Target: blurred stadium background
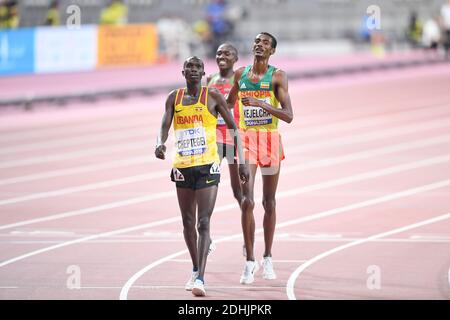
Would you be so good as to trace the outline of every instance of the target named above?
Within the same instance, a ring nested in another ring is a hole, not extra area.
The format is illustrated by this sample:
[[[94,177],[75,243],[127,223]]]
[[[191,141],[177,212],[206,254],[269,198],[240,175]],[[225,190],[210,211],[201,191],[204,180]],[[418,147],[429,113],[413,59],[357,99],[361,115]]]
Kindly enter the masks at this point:
[[[197,55],[205,59],[208,67],[213,68],[214,51],[221,42],[229,41],[238,48],[242,64],[248,62],[253,37],[259,32],[268,31],[280,39],[276,57],[279,66],[291,68],[290,77],[308,77],[397,65],[435,62],[444,56],[445,30],[441,12],[446,0],[380,0],[374,1],[342,0],[232,0],[224,1],[202,0],[0,0],[0,88],[0,106],[16,105],[30,107],[39,103],[65,103],[74,98],[96,99],[105,96],[122,96],[137,93],[147,94],[171,88],[183,82],[179,75],[179,62],[191,55]],[[322,65],[315,60],[313,69],[309,68],[308,58],[348,56],[345,64],[340,58]],[[374,21],[379,18],[379,28],[368,28]],[[285,64],[283,59],[290,59],[291,63]],[[408,56],[397,56],[406,52]],[[419,52],[419,56],[409,54]],[[358,65],[357,69],[348,67]],[[392,53],[396,58],[392,62]],[[207,69],[207,73],[215,72]]]

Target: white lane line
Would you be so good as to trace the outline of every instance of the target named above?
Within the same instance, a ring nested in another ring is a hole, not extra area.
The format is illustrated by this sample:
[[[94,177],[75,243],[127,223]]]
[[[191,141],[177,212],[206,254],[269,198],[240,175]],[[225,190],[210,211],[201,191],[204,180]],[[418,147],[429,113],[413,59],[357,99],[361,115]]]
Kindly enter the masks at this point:
[[[443,221],[450,218],[450,213],[449,213],[425,220],[412,224],[381,233],[376,234],[369,237],[346,244],[327,251],[318,255],[311,259],[309,259],[295,270],[291,275],[288,280],[286,287],[286,291],[287,295],[290,300],[295,300],[296,298],[294,290],[295,283],[300,274],[310,266],[315,263],[331,255],[349,248],[369,242],[378,239],[410,230],[420,227],[438,222]]]
[[[66,169],[62,169],[43,172],[34,174],[15,177],[0,180],[0,186],[33,181],[64,176],[78,174],[82,173],[97,172],[103,170],[109,169],[113,169],[135,165],[145,164],[148,163],[153,162],[154,156],[142,156],[138,157],[129,158],[122,160],[118,160],[95,164],[76,167]]]
[[[427,185],[420,187],[407,190],[387,196],[357,203],[352,205],[326,211],[320,213],[281,223],[276,228],[281,228],[295,224],[322,218],[328,216],[333,215],[359,208],[396,199],[427,191],[429,191],[445,187],[450,185],[450,180],[445,180],[440,182]],[[92,235],[80,238],[55,245],[39,249],[7,260],[0,263],[0,268],[5,266],[39,254],[51,251],[60,248],[100,238],[113,236],[139,230],[146,229],[152,227],[181,221],[179,216],[146,224],[141,224],[130,227]],[[216,209],[215,213],[232,209],[237,208],[237,204],[233,204],[222,206]],[[184,249],[184,251],[165,257],[169,260],[177,257],[188,251]],[[241,233],[232,236],[219,239],[220,242],[240,237]],[[260,233],[264,229],[258,229],[255,233]],[[290,195],[285,196],[281,193],[280,197],[289,197]]]
[[[287,166],[282,169],[284,173],[294,172],[316,168],[324,167],[356,160],[365,159],[376,156],[388,154],[392,152],[404,151],[422,147],[445,143],[450,141],[450,135],[445,135],[427,139],[419,140],[412,142],[402,143],[386,147],[372,149],[345,155],[346,156],[333,157],[307,163],[303,163],[293,166]],[[108,188],[114,186],[166,177],[168,173],[162,172],[155,172],[150,174],[138,175],[131,177],[110,180],[92,184],[81,185],[76,187],[66,188],[18,197],[0,200],[0,206],[4,205],[45,198],[64,195],[82,191],[97,190],[103,188]],[[290,154],[295,154],[299,151],[294,148],[290,150]],[[229,180],[223,180],[222,185],[229,183]],[[299,146],[300,150],[306,146]]]
[[[449,155],[439,157],[426,159],[419,161],[394,166],[372,171],[362,173],[355,175],[337,179],[327,181],[317,184],[294,189],[287,191],[280,195],[280,197],[296,195],[303,193],[332,187],[339,186],[351,183],[363,181],[402,172],[420,168],[423,168],[439,164],[446,163],[450,161]]]
[[[10,204],[37,199],[68,194],[78,192],[103,188],[141,181],[149,180],[167,176],[162,172],[153,174],[137,175],[136,176],[106,181],[100,183],[88,184],[75,187],[62,189],[7,199],[1,200],[0,205]],[[376,155],[386,154],[386,152],[410,150],[413,148],[434,145],[450,141],[450,134],[429,139],[420,140],[410,143],[403,143],[391,146],[391,150],[385,147],[376,149],[372,149],[372,153],[363,152],[350,154],[336,158],[324,159],[318,162],[306,164],[301,163],[300,165],[292,168],[294,171],[298,168],[308,167],[313,168],[319,166],[328,165],[327,162],[339,163],[359,158],[362,159]],[[290,149],[290,154],[296,154],[302,151],[321,148],[320,144],[311,143],[313,144],[301,145]],[[385,138],[394,133],[399,134],[403,130],[396,130],[386,134],[384,132],[372,134],[364,138],[372,140],[381,137]],[[330,142],[326,142],[325,147],[329,147],[334,144],[339,147],[344,141],[340,138],[338,141]],[[354,138],[352,137],[345,140],[346,144],[351,144]],[[155,158],[147,158],[150,162],[154,162]],[[416,127],[415,132],[420,132],[420,127]],[[361,142],[365,139],[358,138],[357,142]]]
[[[274,263],[302,263],[306,261],[307,260],[296,260],[282,259],[280,260],[273,260]]]
[[[429,116],[436,117],[448,114],[449,107],[449,103],[439,104],[438,108],[431,111],[426,108],[421,108],[418,110],[411,110],[407,109],[397,113],[373,115],[368,114],[367,117],[355,119],[346,119],[332,125],[328,125],[322,126],[318,124],[312,127],[306,127],[302,121],[302,126],[303,130],[291,132],[288,133],[289,137],[296,138],[305,138],[324,135],[329,136],[333,133],[339,133],[352,131],[360,129],[382,126],[386,126],[386,125],[398,127],[403,121],[410,121],[410,117],[404,119],[403,115],[413,115],[411,121],[420,121],[421,117],[428,119]],[[414,119],[417,115],[419,119]],[[427,112],[432,112],[431,114]],[[385,119],[389,121],[384,121]]]
[[[33,256],[60,248],[96,239],[106,237],[117,235],[153,227],[163,225],[170,223],[181,221],[181,217],[175,217],[162,220],[145,224],[141,224],[134,226],[102,233],[92,235],[85,237],[80,238],[37,250],[7,260],[0,263],[0,268],[13,263],[27,258]]]
[[[67,133],[75,135],[82,134],[96,134],[103,131],[113,132],[116,131],[123,131],[141,126],[149,127],[149,121],[153,118],[151,114],[145,112],[135,119],[131,119],[127,118],[125,122],[124,119],[106,119],[102,118],[100,122],[97,116],[87,118],[90,122],[80,123],[68,123],[63,125],[59,122],[57,128],[52,124],[48,124],[48,126],[35,129],[22,128],[18,128],[19,131],[2,132],[0,136],[0,143],[4,141],[11,142],[20,142],[24,140],[28,142],[29,139],[41,138],[46,140],[55,138],[53,136],[49,137],[48,135],[55,134],[59,137],[62,134],[67,134]],[[92,130],[95,132],[90,132]]]
[[[281,237],[288,239],[294,237],[294,238],[311,239],[338,239],[343,238],[343,235],[342,234],[332,233],[315,233],[313,234],[293,234],[295,235],[287,234],[279,235],[280,238],[283,238]]]
[[[354,143],[368,142],[383,138],[387,138],[393,136],[399,136],[405,134],[424,132],[429,130],[449,127],[450,118],[444,118],[437,121],[426,122],[402,127],[398,127],[391,129],[378,130],[372,133],[362,134],[356,137],[354,136],[342,137],[335,139],[307,144],[301,144],[295,147],[289,149],[290,154],[295,154],[307,150],[315,150],[325,147],[347,145]],[[102,147],[97,147],[87,148],[79,151],[49,154],[42,156],[34,156],[31,158],[24,158],[11,160],[0,162],[0,169],[4,169],[29,165],[81,158],[88,156],[98,155],[129,150],[133,150],[143,148],[147,148],[149,143],[148,139],[131,143],[125,143],[110,145]],[[157,161],[154,158],[151,162]],[[287,137],[292,136],[288,134]],[[174,150],[170,149],[169,152]]]
[[[284,289],[284,286],[257,286],[255,285],[251,287],[235,286],[222,286],[208,285],[208,288],[212,290],[217,290],[230,289],[234,290],[238,289],[240,290],[244,289],[251,290],[259,290],[263,289],[268,290],[277,288]],[[176,289],[185,290],[185,286],[167,285],[140,285],[133,288],[140,289],[152,290],[171,289]],[[115,290],[123,288],[119,286],[84,286],[79,288],[73,288],[76,290],[104,290],[113,289]],[[14,288],[19,288],[18,286]]]
[[[168,177],[169,173],[160,171],[156,171],[148,174],[144,174],[123,178],[104,181],[96,183],[88,184],[72,187],[60,189],[44,192],[31,194],[24,196],[1,200],[0,201],[0,205],[14,204],[26,201],[41,199],[58,196],[70,194],[87,191],[96,190],[133,183],[139,182],[146,181],[158,178]]]
[[[328,140],[324,142],[305,144],[295,147],[289,150],[292,153],[296,153],[309,150],[316,150],[322,148],[349,145],[355,143],[367,142],[375,140],[414,132],[415,133],[421,132],[423,130],[428,130],[432,128],[439,128],[442,126],[448,126],[445,121],[439,120],[438,122],[424,123],[417,125],[403,127],[392,130],[387,130],[379,131],[362,135],[345,137],[336,139]],[[0,180],[0,185],[19,182],[20,177],[16,178],[12,178],[4,180]],[[147,156],[148,162],[154,162],[154,159]],[[101,168],[100,164],[95,166]],[[89,188],[87,184],[87,188]]]
[[[306,261],[307,260],[273,260],[274,263],[302,263]],[[186,263],[190,263],[192,262],[191,259],[173,259],[168,261],[171,261],[169,262]],[[212,262],[211,258],[208,258],[208,264],[211,260]]]
[[[12,236],[73,236],[77,235],[75,233],[71,231],[53,230],[35,230],[29,231],[13,230],[15,231],[11,231],[9,235]]]
[[[108,244],[115,243],[113,244],[136,243],[134,244],[143,243],[168,243],[172,242],[173,243],[184,242],[184,240],[180,238],[181,239],[168,239],[162,240],[164,239],[158,240],[154,239],[134,240],[118,240],[120,239],[112,240],[99,240],[87,241],[84,243],[90,244],[94,244],[92,243],[98,244],[103,243]],[[66,240],[12,240],[10,241],[0,241],[0,243],[15,244],[59,244],[64,242]]]
[[[80,137],[61,139],[54,141],[50,141],[43,143],[39,143],[15,146],[10,148],[6,147],[0,150],[0,154],[8,154],[10,150],[13,154],[14,151],[39,150],[51,147],[52,146],[66,146],[65,141],[67,141],[67,145],[75,145],[81,142],[90,142],[89,136]],[[91,140],[100,142],[104,140],[108,141],[114,138],[127,137],[135,137],[142,136],[142,143],[145,143],[146,139],[144,139],[148,134],[148,129],[143,128],[138,130],[130,130],[126,132],[100,134],[91,136]],[[292,138],[298,139],[296,138],[303,136],[305,132],[308,132],[308,129],[304,130],[297,130],[288,130],[285,136],[286,142]],[[314,132],[324,135],[324,131],[335,131],[332,125],[324,128],[322,125],[322,130]],[[381,121],[389,123],[392,122],[392,117],[384,115],[380,119],[387,119],[387,121]],[[34,156],[31,158],[23,158],[22,161],[28,161],[32,159],[36,161],[40,159]],[[372,117],[366,122],[372,123],[377,122]],[[344,123],[339,123],[335,126],[341,128]],[[411,119],[413,116],[405,112],[406,116]],[[446,109],[438,109],[437,116],[440,112]],[[41,161],[49,157],[51,155],[46,155]],[[418,130],[422,123],[421,123],[416,125]],[[355,124],[348,124],[348,126],[355,126]],[[429,121],[431,124],[437,121]],[[53,157],[58,155],[53,153]],[[391,129],[395,131],[397,128]],[[413,115],[415,114],[413,110]],[[423,113],[422,109],[421,113]]]
[[[296,219],[289,220],[285,222],[277,224],[276,228],[277,230],[282,228],[294,225],[344,213],[357,209],[363,208],[391,201],[433,190],[450,186],[450,179],[418,187],[387,195],[382,197],[376,198],[329,210]],[[189,252],[185,249],[159,259],[135,273],[124,285],[119,296],[121,300],[126,300],[130,289],[137,280],[143,275],[155,267],[160,265],[170,260],[178,257]],[[213,240],[217,243],[219,243],[242,237],[242,233],[236,234]],[[263,228],[259,228],[255,230],[255,234],[263,233]]]
[[[409,239],[414,240],[443,240],[450,241],[450,235],[439,235],[433,234],[435,235],[426,234],[424,235],[411,235],[409,238]]]
[[[450,288],[450,268],[449,266],[448,273],[448,282]]]
[[[53,133],[60,134],[62,130],[64,133],[81,134],[94,130],[91,134],[95,135],[100,131],[108,129],[114,129],[107,131],[112,132],[122,130],[126,130],[138,127],[147,128],[155,123],[149,123],[154,117],[155,113],[143,111],[138,118],[134,112],[130,118],[126,113],[127,119],[126,121],[111,118],[106,120],[104,119],[100,122],[90,120],[93,118],[88,118],[86,122],[82,123],[68,123],[63,126],[54,127],[54,126],[31,129],[22,129],[18,132],[3,132],[0,136],[0,143],[4,141],[17,141],[30,139],[38,137],[48,139],[54,138],[46,136]],[[422,113],[425,116],[430,115],[430,109],[432,113],[438,115],[443,112],[441,103],[431,105],[426,106],[419,106],[411,108],[403,108],[392,112],[389,116],[393,118],[400,114],[414,115]],[[313,114],[309,114],[302,117],[302,124],[315,123],[321,119],[322,115]],[[326,112],[327,117],[336,114],[342,114],[342,112],[347,112],[360,111],[360,107],[355,108],[347,108],[334,111]],[[365,105],[366,112],[378,111],[377,106]],[[366,116],[376,119],[387,115],[376,113],[370,113]],[[347,121],[349,125],[356,121],[343,120]],[[143,121],[146,117],[148,120]]]
[[[450,139],[450,134],[445,134],[447,135],[436,136],[432,138],[416,140],[397,144],[386,147],[377,148],[373,149],[369,152],[367,150],[360,152],[352,153],[345,156],[341,156],[340,158],[345,159],[349,157],[355,157],[355,155],[361,155],[358,159],[362,159],[365,157],[370,157],[374,155],[382,155],[393,152],[398,151],[405,151],[427,146],[432,146],[448,142]],[[301,153],[309,146],[301,146],[294,148],[289,148],[289,154],[296,154]]]
[[[444,155],[415,162],[398,165],[342,178],[331,180],[316,184],[295,189],[288,191],[278,192],[277,197],[287,194],[297,195],[298,194],[332,187],[379,177],[410,170],[432,166],[450,161],[450,155]],[[168,198],[175,196],[175,191],[171,191],[157,193],[147,196],[143,196],[121,201],[113,202],[93,207],[86,208],[38,218],[16,222],[11,224],[4,225],[0,225],[0,230],[2,230],[27,225],[81,215],[88,214],[110,209],[156,200]],[[332,166],[334,163],[328,159],[324,159],[317,162],[313,162],[309,164],[292,166],[286,166],[283,170],[284,173],[305,170],[312,168]],[[228,179],[221,182],[222,186],[228,184]],[[347,162],[352,157],[344,156]],[[342,163],[341,157],[337,158]],[[362,156],[358,152],[358,157]],[[257,180],[261,179],[259,175]]]
[[[450,243],[450,239],[414,239],[392,238],[388,238],[382,239],[373,240],[373,242],[382,243],[437,243],[435,244],[442,243]],[[334,238],[302,239],[280,239],[276,241],[283,242],[350,242],[359,240],[364,238],[355,237],[351,238],[347,237],[339,238],[332,239]]]
[[[87,148],[80,151],[60,153],[42,156],[31,158],[17,159],[6,161],[0,163],[0,169],[6,169],[23,166],[47,163],[51,162],[67,160],[73,159],[77,159],[89,156],[94,156],[113,153],[116,152],[122,152],[126,151],[143,149],[148,148],[152,148],[150,141],[147,141],[147,145],[143,142],[116,144],[112,146],[99,147]],[[155,158],[152,162],[157,160]]]
[[[282,223],[277,226],[277,229],[311,220],[318,219],[328,216],[371,205],[388,201],[399,198],[408,196],[422,192],[433,190],[450,185],[450,180],[445,180],[440,182],[411,189],[384,197],[378,198],[331,210]],[[112,236],[148,228],[173,222],[180,221],[179,217],[168,219],[150,223],[93,235],[66,242],[37,250],[28,253],[5,261],[0,263],[0,267],[2,267],[42,253],[47,252],[63,247],[88,241],[99,238]],[[122,289],[121,294],[121,299],[124,292],[126,298],[129,289],[134,282],[144,273],[148,270],[166,261],[177,257],[187,252],[187,250],[183,250],[159,260],[143,269],[132,277]],[[218,243],[240,237],[241,233],[229,237],[225,237],[217,240]],[[226,206],[222,207],[224,211],[237,206]],[[260,228],[255,233],[260,233],[264,230]]]
[[[177,239],[135,239],[137,240],[129,239],[103,239],[87,241],[84,243],[107,244],[142,243],[167,243],[171,242],[174,243],[185,242],[181,237]],[[403,244],[420,243],[443,244],[450,243],[450,240],[442,239],[415,239],[388,238],[386,239],[381,239],[373,240],[373,242],[380,243],[386,243],[393,244],[398,243]],[[335,243],[341,242],[345,243],[359,240],[364,238],[345,238],[335,239],[329,238],[327,239],[278,239],[277,242],[306,243],[336,242]],[[0,240],[0,243],[7,244],[59,244],[64,242],[66,240]],[[255,239],[255,242],[259,243],[263,243],[263,239]],[[241,242],[240,238],[229,241]],[[189,261],[191,260],[173,259],[172,261],[178,260]],[[284,259],[282,262],[287,262]]]
[[[30,181],[79,173],[86,172],[90,172],[104,169],[121,167],[123,162],[124,166],[131,164],[136,160],[136,164],[153,162],[154,159],[149,157],[145,157],[148,161],[141,161],[138,159],[143,159],[144,157],[139,157],[119,161],[107,162],[103,163],[103,168],[99,165],[91,165],[72,168],[61,170],[42,172],[42,173],[16,177],[0,180],[0,185],[4,185]],[[305,130],[290,132],[285,136],[288,140],[292,137],[303,137],[320,136],[329,133],[343,131],[351,131],[350,129],[355,129],[359,128],[370,127],[373,121],[372,119],[364,121],[353,120],[325,126],[309,128],[305,128]],[[314,149],[314,144],[310,144],[309,146]],[[445,110],[447,110],[448,106],[444,106]],[[302,146],[302,148],[309,148],[306,146]],[[378,116],[384,118],[388,116]]]
[[[372,142],[380,139],[394,137],[416,133],[425,132],[431,130],[449,127],[450,118],[444,118],[437,121],[424,122],[395,128],[386,128],[380,129],[374,132],[365,133],[361,133],[357,135],[353,135],[341,137],[324,139],[323,141],[307,144],[301,144],[297,147],[291,148],[299,152],[304,151],[316,150],[329,147],[344,146],[363,143]]]
[[[285,136],[284,141],[295,139],[306,136],[322,135],[333,132],[355,130],[361,128],[368,128],[385,124],[392,125],[402,120],[406,117],[410,121],[422,121],[415,126],[421,126],[426,116],[435,118],[441,116],[440,119],[444,119],[442,116],[449,114],[448,106],[440,106],[434,107],[431,114],[429,109],[409,110],[405,110],[397,114],[372,116],[368,119],[360,119],[349,121],[344,121],[337,124],[326,125],[317,130],[313,130],[306,128],[301,131],[290,131]],[[0,148],[0,155],[39,150],[40,151],[53,148],[62,147],[75,146],[95,142],[109,142],[114,139],[135,138],[141,137],[144,138],[149,137],[148,124],[139,128],[131,127],[121,131],[117,130],[97,133],[89,135],[85,134],[48,141],[23,144],[7,147]],[[305,119],[302,119],[302,125],[305,126]],[[419,116],[421,119],[414,119]]]
[[[148,128],[136,129],[133,128],[126,131],[122,131],[115,133],[101,133],[94,135],[86,135],[69,138],[56,139],[56,140],[37,143],[29,144],[24,144],[8,147],[3,147],[0,151],[0,155],[10,154],[33,151],[42,151],[49,149],[60,147],[67,147],[80,145],[84,144],[110,142],[116,139],[136,138],[140,137],[144,138],[149,136],[149,132]]]
[[[147,196],[143,196],[130,199],[122,201],[113,202],[101,205],[78,210],[70,211],[54,215],[47,216],[18,222],[10,224],[0,226],[0,230],[8,229],[31,224],[54,220],[86,214],[103,211],[130,205],[138,204],[154,200],[167,198],[175,195],[175,190],[163,192]]]

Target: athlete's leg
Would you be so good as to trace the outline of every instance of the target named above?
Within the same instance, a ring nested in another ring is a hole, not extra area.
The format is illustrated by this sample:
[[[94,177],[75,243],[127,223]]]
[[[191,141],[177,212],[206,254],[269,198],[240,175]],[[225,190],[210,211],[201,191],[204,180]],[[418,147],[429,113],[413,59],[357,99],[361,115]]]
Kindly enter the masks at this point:
[[[209,246],[211,242],[210,233],[210,220],[215,204],[217,195],[218,187],[217,185],[197,190],[195,195],[198,207],[198,216],[197,229],[199,234],[198,247],[198,255],[199,277],[203,280],[204,275],[207,257]]]
[[[265,245],[264,256],[271,256],[271,252],[273,241],[275,229],[276,221],[276,201],[275,197],[279,178],[280,168],[273,170],[274,168],[273,166],[267,171],[263,169],[268,169],[270,168],[261,168],[262,175],[263,189],[263,199],[262,203],[265,211],[263,220],[264,236]]]
[[[232,188],[234,198],[237,200],[239,206],[241,206],[242,200],[242,192],[240,178],[239,179],[238,164],[236,163],[232,163],[228,165],[229,169],[230,177],[231,188]]]
[[[241,221],[244,241],[246,252],[247,261],[254,261],[254,249],[255,227],[255,221],[253,212],[255,204],[254,203],[254,189],[255,177],[257,168],[257,164],[249,164],[249,181],[242,185],[242,189],[241,216]]]
[[[239,174],[236,154],[235,150],[235,146],[232,144],[222,144],[223,147],[222,150],[223,151],[221,161],[224,157],[227,159],[230,177],[230,181],[233,194],[234,197],[237,201],[239,206],[241,206],[242,198],[242,192],[240,179]],[[219,155],[220,157],[220,152]]]
[[[222,161],[225,156],[225,151],[224,144],[220,143],[217,143],[217,147],[220,163],[222,163]]]
[[[178,201],[182,217],[183,225],[183,233],[186,244],[190,254],[194,269],[198,269],[199,265],[198,265],[197,242],[197,235],[195,227],[196,219],[196,211],[195,192],[193,189],[185,188],[177,188]]]

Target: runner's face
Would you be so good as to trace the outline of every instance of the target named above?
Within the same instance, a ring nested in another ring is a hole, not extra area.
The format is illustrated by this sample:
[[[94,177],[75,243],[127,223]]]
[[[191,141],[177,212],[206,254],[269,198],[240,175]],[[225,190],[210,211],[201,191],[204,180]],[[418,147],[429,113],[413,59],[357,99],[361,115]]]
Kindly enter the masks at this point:
[[[255,39],[254,41],[253,48],[253,53],[255,57],[270,57],[270,55],[274,53],[274,49],[272,48],[271,43],[272,39],[268,36],[263,34],[259,34]]]
[[[219,68],[220,69],[232,69],[237,59],[236,56],[235,52],[231,47],[226,45],[221,45],[218,49],[216,53],[216,61]]]
[[[203,75],[205,75],[203,63],[201,60],[197,59],[190,59],[185,63],[184,68],[182,73],[186,79],[186,80],[190,81],[197,82],[201,81]]]

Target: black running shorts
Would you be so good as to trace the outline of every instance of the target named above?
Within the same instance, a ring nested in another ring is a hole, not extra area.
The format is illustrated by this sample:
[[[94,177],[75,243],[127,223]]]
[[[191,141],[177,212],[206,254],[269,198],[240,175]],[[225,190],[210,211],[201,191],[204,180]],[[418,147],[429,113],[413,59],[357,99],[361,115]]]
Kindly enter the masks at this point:
[[[187,188],[191,189],[196,190],[213,186],[218,185],[220,181],[220,169],[219,164],[215,163],[211,164],[205,165],[185,168],[173,168],[171,172],[171,180],[176,183],[176,188]]]

